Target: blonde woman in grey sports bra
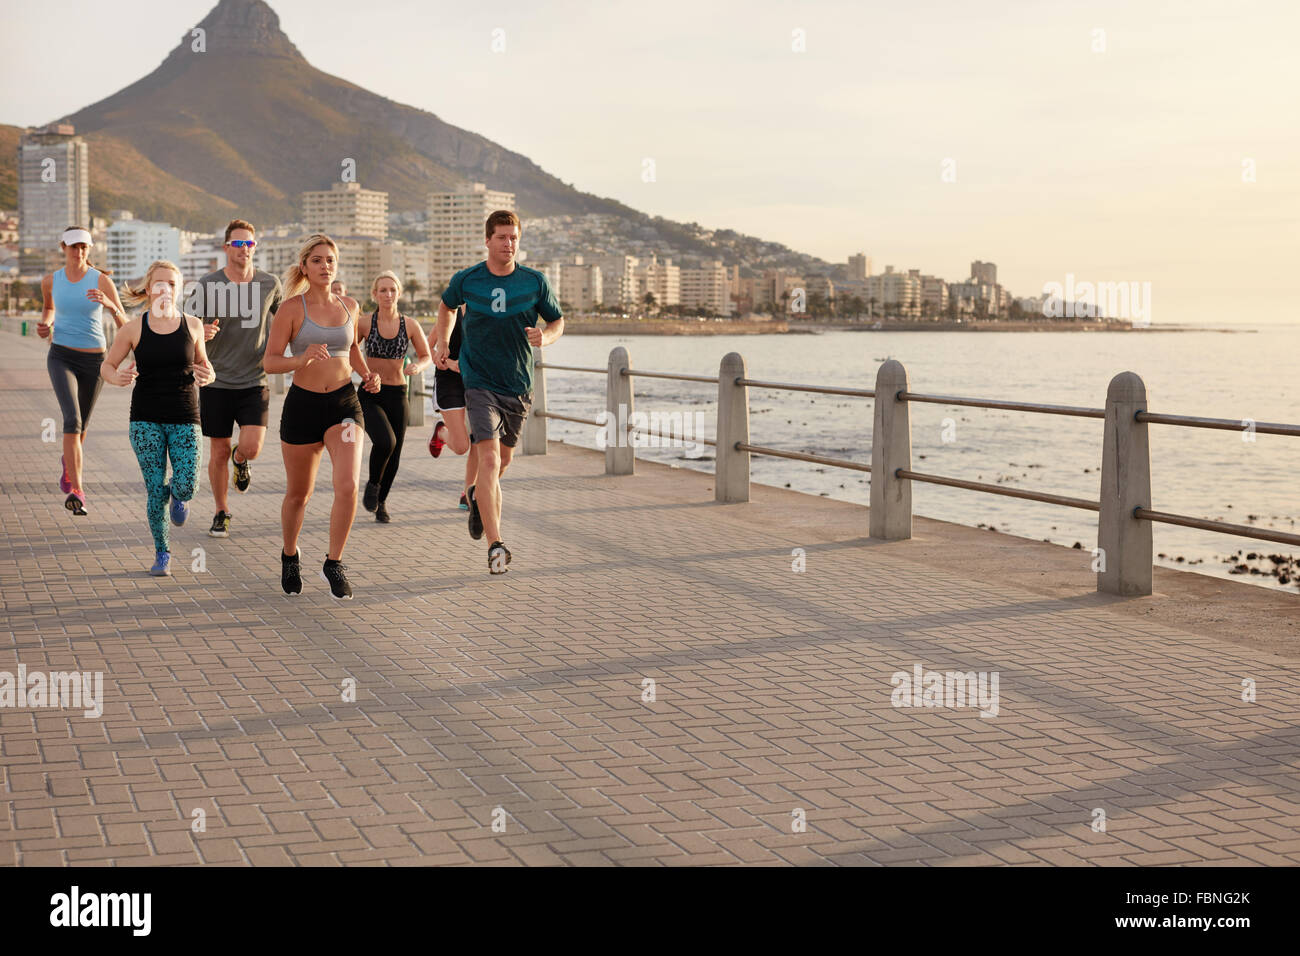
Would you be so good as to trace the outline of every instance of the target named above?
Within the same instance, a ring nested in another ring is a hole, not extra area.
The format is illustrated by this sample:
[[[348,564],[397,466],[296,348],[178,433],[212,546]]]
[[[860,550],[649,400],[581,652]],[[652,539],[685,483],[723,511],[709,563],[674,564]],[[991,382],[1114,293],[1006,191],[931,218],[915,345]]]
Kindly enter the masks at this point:
[[[280,433],[287,483],[282,509],[282,587],[287,595],[302,592],[298,539],[323,452],[330,452],[334,494],[330,520],[329,549],[320,574],[336,599],[351,599],[352,593],[341,558],[356,512],[364,433],[363,413],[350,374],[354,370],[363,377],[363,388],[372,393],[380,390],[380,376],[370,370],[360,348],[356,300],[329,291],[338,266],[338,247],[329,237],[317,234],[309,237],[283,279],[284,297],[271,325],[263,366],[268,374],[293,372],[293,383],[283,404]]]

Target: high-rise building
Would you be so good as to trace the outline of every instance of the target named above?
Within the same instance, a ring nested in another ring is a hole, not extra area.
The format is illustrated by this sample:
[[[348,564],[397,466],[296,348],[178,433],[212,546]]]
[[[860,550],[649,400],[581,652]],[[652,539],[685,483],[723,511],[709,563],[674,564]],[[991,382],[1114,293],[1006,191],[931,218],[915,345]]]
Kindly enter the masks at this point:
[[[681,304],[681,268],[673,264],[671,259],[659,260],[656,254],[652,254],[649,260],[641,262],[635,273],[637,285],[636,302],[644,305],[646,293],[653,294],[655,307],[673,306]]]
[[[997,269],[996,264],[989,262],[973,261],[971,265],[970,277],[973,281],[984,285],[997,286]]]
[[[453,273],[486,259],[485,235],[484,230],[487,218],[494,210],[514,210],[516,196],[512,193],[490,190],[483,183],[473,183],[453,192],[432,193],[429,197],[428,230],[431,262],[430,267],[432,280],[440,295]]]
[[[112,271],[118,281],[131,281],[144,278],[150,264],[160,259],[179,265],[180,254],[180,230],[166,223],[152,222],[127,218],[115,222],[107,229],[106,244],[106,267]],[[199,278],[199,276],[189,276],[185,278]]]
[[[603,302],[603,277],[600,267],[593,263],[584,262],[583,256],[574,256],[571,260],[560,265],[560,281],[554,288],[559,301],[572,311],[589,311],[594,306]]]
[[[43,272],[51,261],[61,262],[58,245],[61,234],[70,224],[89,228],[88,147],[70,124],[60,124],[23,134],[20,138],[17,153],[18,180],[20,269],[25,275]]]
[[[704,310],[715,315],[731,316],[734,306],[731,297],[731,274],[721,260],[716,260],[700,268],[682,268],[680,276],[681,303],[685,306]]]
[[[602,280],[602,289],[603,303],[608,305],[631,306],[637,304],[637,290],[636,271],[639,264],[637,257],[628,255],[609,254],[592,258],[591,262],[600,269]]]
[[[940,317],[947,313],[949,301],[949,291],[947,282],[941,278],[927,275],[921,275],[921,309],[923,316]]]
[[[847,262],[847,279],[852,280],[864,280],[872,274],[872,263],[871,258],[861,253],[849,256]]]
[[[330,190],[310,191],[301,194],[303,220],[310,230],[324,234],[336,239],[347,237],[362,237],[385,241],[388,230],[388,192],[364,189],[356,182],[333,183]]]
[[[905,272],[895,271],[893,266],[886,266],[884,273],[868,278],[867,283],[870,294],[868,298],[873,311],[882,309],[888,314],[910,316],[919,312],[922,293],[922,280],[918,269]]]

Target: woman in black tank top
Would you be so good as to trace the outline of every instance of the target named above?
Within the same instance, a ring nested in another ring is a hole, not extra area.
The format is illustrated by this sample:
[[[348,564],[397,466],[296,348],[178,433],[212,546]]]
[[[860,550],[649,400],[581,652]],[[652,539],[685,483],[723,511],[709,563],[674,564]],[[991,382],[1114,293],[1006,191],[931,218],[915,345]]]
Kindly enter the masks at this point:
[[[131,401],[129,435],[145,481],[148,498],[146,511],[156,550],[156,560],[150,572],[154,576],[171,575],[169,533],[165,514],[170,500],[171,522],[180,527],[188,517],[188,503],[196,490],[200,453],[198,388],[216,377],[207,359],[201,320],[178,311],[184,284],[178,268],[169,262],[160,261],[152,263],[140,288],[125,287],[123,299],[131,305],[147,300],[151,308],[119,331],[101,368],[101,376],[112,385],[124,386],[135,382]],[[130,349],[135,351],[135,362],[124,371],[118,368]],[[171,481],[167,480],[167,461],[171,459]]]
[[[361,393],[360,399],[364,414],[365,429],[372,442],[368,479],[361,502],[367,511],[374,512],[378,523],[390,522],[386,502],[398,469],[408,421],[407,377],[416,374],[432,363],[432,357],[427,342],[418,322],[399,313],[397,308],[402,286],[396,274],[388,270],[372,282],[371,294],[380,308],[371,316],[361,318],[358,333],[365,343],[368,366],[380,376],[381,387],[377,394]],[[407,351],[414,348],[415,360],[407,362]]]

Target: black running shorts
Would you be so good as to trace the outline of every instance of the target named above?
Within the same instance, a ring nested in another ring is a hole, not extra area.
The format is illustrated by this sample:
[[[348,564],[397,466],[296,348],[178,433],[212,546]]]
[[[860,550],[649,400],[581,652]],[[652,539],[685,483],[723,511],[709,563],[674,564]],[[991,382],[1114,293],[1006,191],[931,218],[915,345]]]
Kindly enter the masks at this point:
[[[203,435],[210,438],[231,438],[234,425],[267,427],[269,419],[269,386],[259,386],[237,389],[229,389],[206,386],[199,389],[201,430]]]
[[[280,437],[283,442],[298,445],[315,444],[323,441],[327,430],[337,425],[351,421],[357,426],[356,441],[362,441],[361,433],[364,428],[363,412],[354,386],[350,381],[338,389],[325,393],[312,392],[295,385],[291,386],[285,398],[280,426]]]
[[[435,392],[434,399],[436,407],[440,410],[451,410],[466,408],[465,391],[462,377],[459,373],[449,369],[436,369],[435,374]]]

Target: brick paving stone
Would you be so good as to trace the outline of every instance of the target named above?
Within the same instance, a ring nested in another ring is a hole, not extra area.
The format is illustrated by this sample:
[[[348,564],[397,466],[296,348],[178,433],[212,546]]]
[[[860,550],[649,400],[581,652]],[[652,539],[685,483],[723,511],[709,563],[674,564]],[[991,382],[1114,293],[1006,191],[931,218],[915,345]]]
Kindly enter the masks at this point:
[[[865,508],[756,486],[748,505],[715,507],[710,475],[637,462],[637,476],[605,477],[601,455],[553,442],[546,457],[517,457],[506,480],[511,574],[490,579],[454,508],[458,463],[412,458],[392,491],[393,525],[357,521],[347,548],[357,599],[340,607],[309,574],[300,599],[284,601],[276,572],[283,470],[273,450],[263,458],[229,539],[209,539],[196,521],[172,532],[178,554],[203,546],[207,573],[178,560],[173,579],[154,580],[139,471],[124,432],[129,392],[104,390],[88,455],[89,517],[73,521],[50,478],[56,451],[39,440],[39,422],[55,409],[44,371],[45,345],[0,331],[0,436],[4,441],[0,669],[102,670],[105,713],[5,711],[0,746],[0,865],[205,864],[234,865],[1294,865],[1300,861],[1300,788],[1293,771],[1300,721],[1297,654],[1275,655],[1099,601],[1062,599],[971,569],[941,572],[910,555],[975,533],[919,518],[913,542],[867,543]],[[919,663],[929,670],[998,670],[1002,679],[999,717],[983,720],[975,709],[893,708],[890,675]],[[304,526],[303,553],[317,556],[325,542],[329,488],[323,479]],[[1242,673],[1257,679],[1260,699],[1248,706],[1237,699]],[[808,550],[808,572],[789,573],[791,541]],[[397,561],[412,581],[398,588],[376,570]],[[1108,833],[1090,832],[1092,808],[1107,810]],[[807,811],[807,833],[788,833],[795,807]],[[1278,628],[1295,627],[1296,611],[1279,601]],[[357,703],[341,701],[342,679],[357,679]],[[508,811],[506,834],[490,830],[494,807]],[[193,809],[206,810],[207,833],[189,831]],[[641,702],[642,678],[656,679],[656,701]],[[196,516],[212,504],[202,474]],[[1026,563],[1048,551],[1024,541]],[[1224,594],[1257,593],[1227,581]]]

